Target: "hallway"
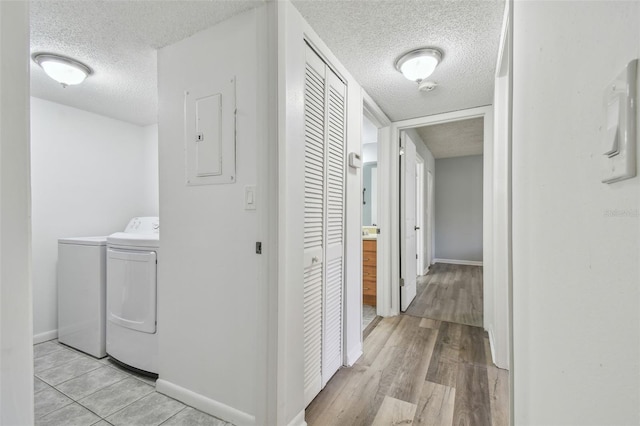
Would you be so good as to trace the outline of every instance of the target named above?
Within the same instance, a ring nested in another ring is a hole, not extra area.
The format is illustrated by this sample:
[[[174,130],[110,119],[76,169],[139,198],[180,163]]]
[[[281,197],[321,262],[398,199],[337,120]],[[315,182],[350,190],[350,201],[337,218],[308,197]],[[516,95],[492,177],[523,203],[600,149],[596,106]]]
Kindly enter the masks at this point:
[[[455,313],[460,317],[474,318],[462,315],[461,306],[480,306],[480,322],[482,318],[482,294],[481,267],[434,265],[431,273],[422,278],[418,296],[407,312],[416,312],[382,319],[364,341],[364,354],[353,367],[341,369],[307,408],[306,419],[308,425],[389,425],[393,424],[501,426],[508,424],[508,371],[498,369],[492,364],[488,337],[481,327],[422,317],[430,289],[436,288],[441,302],[455,308],[436,312]],[[455,303],[450,299],[444,300],[444,295],[474,295],[463,303]]]
[[[405,313],[411,315],[479,327],[483,327],[483,287],[482,278],[483,271],[481,266],[456,265],[440,263],[432,265],[429,273],[418,278],[417,287],[417,295]]]

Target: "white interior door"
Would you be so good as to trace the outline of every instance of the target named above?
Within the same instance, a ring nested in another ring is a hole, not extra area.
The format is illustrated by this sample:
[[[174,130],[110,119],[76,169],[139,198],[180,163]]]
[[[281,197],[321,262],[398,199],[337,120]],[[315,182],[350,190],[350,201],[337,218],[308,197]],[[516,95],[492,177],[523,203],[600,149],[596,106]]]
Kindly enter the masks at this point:
[[[401,234],[402,238],[401,243],[401,276],[403,280],[400,290],[401,311],[405,311],[416,296],[416,269],[417,267],[416,252],[416,147],[412,140],[403,132],[401,142],[404,149],[404,153],[401,157]]]
[[[325,281],[324,290],[322,366],[322,388],[343,364],[342,345],[343,328],[342,315],[343,311],[344,255],[344,224],[345,172],[345,112],[345,96],[346,88],[344,84],[331,70],[327,68],[327,111],[326,174],[326,191],[325,204],[326,208]]]
[[[325,134],[326,130],[325,95],[325,64],[308,48],[305,81],[305,189],[304,200],[305,204],[304,239],[304,390],[305,406],[322,390],[322,343],[324,260],[325,230],[325,204],[324,200],[325,186]]]

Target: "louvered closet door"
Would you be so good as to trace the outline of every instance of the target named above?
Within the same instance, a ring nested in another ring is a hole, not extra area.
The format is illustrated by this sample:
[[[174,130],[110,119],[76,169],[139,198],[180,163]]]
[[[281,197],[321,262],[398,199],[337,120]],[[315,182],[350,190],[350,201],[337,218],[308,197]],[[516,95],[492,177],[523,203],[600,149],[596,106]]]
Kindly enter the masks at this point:
[[[326,196],[326,214],[325,273],[324,302],[322,383],[323,387],[342,365],[343,361],[342,349],[343,337],[343,299],[344,267],[343,263],[345,176],[345,85],[331,70],[327,69],[327,130],[325,174]]]
[[[343,299],[344,267],[343,263],[344,237],[345,152],[345,102],[346,88],[342,82],[311,49],[307,46],[305,85],[305,213],[304,246],[305,251],[304,284],[305,403],[310,403],[342,364]]]
[[[311,49],[307,48],[307,59],[305,81],[305,179],[304,265],[304,367],[305,406],[322,390],[322,348],[323,296],[325,219],[325,140],[326,136],[325,65]]]

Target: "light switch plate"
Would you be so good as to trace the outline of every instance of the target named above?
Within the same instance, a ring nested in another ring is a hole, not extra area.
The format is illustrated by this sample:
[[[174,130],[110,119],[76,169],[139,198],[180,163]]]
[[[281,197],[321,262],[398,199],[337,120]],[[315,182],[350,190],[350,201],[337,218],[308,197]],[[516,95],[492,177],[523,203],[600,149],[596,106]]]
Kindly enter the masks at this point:
[[[637,116],[637,59],[633,59],[612,83],[606,87],[604,95],[604,110],[605,124],[603,131],[601,146],[602,164],[602,182],[610,184],[636,176]]]
[[[256,200],[257,202],[256,195],[256,187],[254,186],[245,186],[245,210],[256,210]]]

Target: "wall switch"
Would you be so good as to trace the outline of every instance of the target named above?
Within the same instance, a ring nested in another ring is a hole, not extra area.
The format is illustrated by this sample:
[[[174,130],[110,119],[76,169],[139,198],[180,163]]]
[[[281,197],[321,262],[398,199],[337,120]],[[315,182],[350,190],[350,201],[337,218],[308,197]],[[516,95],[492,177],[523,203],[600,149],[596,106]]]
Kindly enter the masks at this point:
[[[602,182],[610,184],[636,176],[636,156],[637,134],[636,124],[637,108],[637,59],[630,62],[615,80],[606,87],[604,95],[604,113],[605,125],[601,144],[602,164]]]
[[[245,186],[245,210],[256,210],[256,187],[254,186]]]

